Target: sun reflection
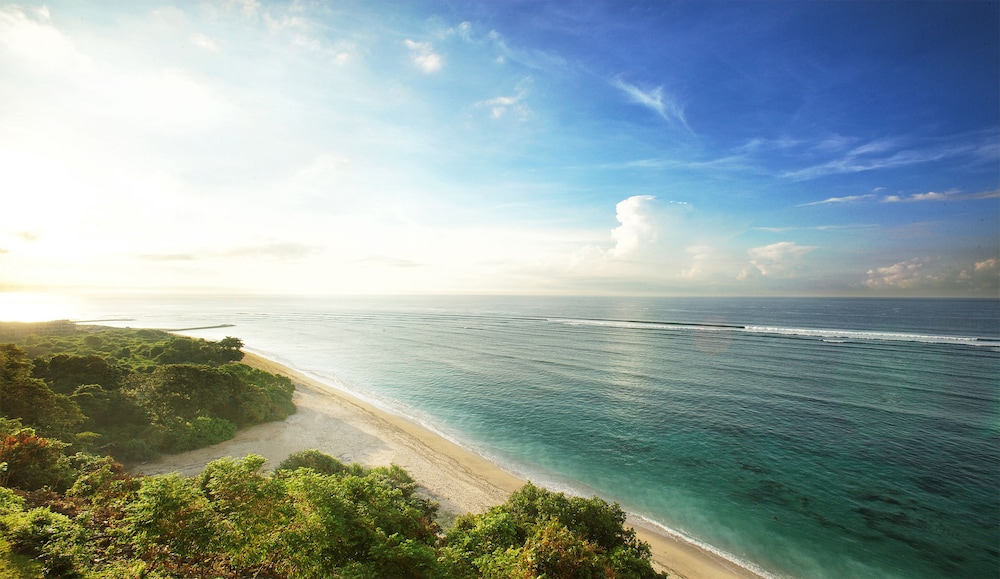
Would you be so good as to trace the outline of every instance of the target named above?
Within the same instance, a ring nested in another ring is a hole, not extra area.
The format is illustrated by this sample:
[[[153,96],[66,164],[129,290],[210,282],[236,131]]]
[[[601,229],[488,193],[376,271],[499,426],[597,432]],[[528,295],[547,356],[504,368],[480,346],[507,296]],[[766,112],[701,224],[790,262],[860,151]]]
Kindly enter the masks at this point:
[[[76,317],[79,309],[75,299],[63,295],[43,293],[15,292],[0,292],[0,321],[15,322],[38,322],[62,319],[72,319]]]

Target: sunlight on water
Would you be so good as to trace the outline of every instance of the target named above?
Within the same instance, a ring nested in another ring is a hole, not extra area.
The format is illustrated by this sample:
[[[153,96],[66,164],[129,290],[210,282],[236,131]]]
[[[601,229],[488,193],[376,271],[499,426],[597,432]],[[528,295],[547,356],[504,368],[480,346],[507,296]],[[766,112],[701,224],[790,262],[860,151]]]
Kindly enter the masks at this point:
[[[15,322],[37,322],[76,318],[80,308],[77,300],[67,296],[55,294],[20,292],[0,292],[0,321]]]

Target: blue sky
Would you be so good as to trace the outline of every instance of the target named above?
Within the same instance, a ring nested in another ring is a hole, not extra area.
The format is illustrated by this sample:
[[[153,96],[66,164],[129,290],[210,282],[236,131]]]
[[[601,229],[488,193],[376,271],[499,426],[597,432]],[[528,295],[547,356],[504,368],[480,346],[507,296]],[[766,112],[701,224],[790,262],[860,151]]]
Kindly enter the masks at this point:
[[[0,163],[5,211],[0,212],[0,291],[165,290],[303,293],[461,293],[739,295],[996,296],[1000,285],[1000,9],[996,2],[261,2],[242,0],[211,2],[0,2]]]

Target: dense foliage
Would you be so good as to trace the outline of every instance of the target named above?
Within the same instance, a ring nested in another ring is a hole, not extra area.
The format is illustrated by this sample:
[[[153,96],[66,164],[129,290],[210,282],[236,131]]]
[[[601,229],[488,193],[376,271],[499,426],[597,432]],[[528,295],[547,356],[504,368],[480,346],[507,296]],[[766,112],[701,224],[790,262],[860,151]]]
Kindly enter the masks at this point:
[[[98,328],[62,336],[29,336],[17,344],[0,344],[0,416],[20,419],[24,425],[71,444],[74,449],[107,453],[122,461],[146,461],[161,452],[177,452],[201,447],[231,438],[240,427],[284,418],[295,411],[291,399],[293,388],[291,381],[238,363],[242,358],[242,341],[233,337],[214,342],[173,335],[154,330]]]
[[[658,577],[650,565],[649,548],[623,526],[625,515],[617,505],[550,492],[529,484],[486,514],[460,516],[454,528],[444,532],[435,521],[437,504],[419,495],[415,481],[399,466],[365,468],[310,449],[291,455],[269,473],[259,455],[213,461],[197,476],[134,476],[104,451],[131,458],[140,444],[149,452],[187,449],[231,435],[237,427],[287,415],[292,410],[290,381],[237,363],[240,342],[233,337],[217,344],[154,332],[118,330],[89,335],[26,340],[22,346],[0,345],[0,459],[0,579],[48,577],[99,579],[194,577],[325,578],[637,578]]]
[[[211,462],[199,476],[187,478],[176,475],[132,477],[110,458],[78,455],[65,466],[76,480],[64,494],[43,490],[27,493],[0,487],[0,538],[14,552],[34,559],[48,576],[98,578],[141,577],[426,578],[657,578],[650,565],[648,547],[622,526],[624,515],[620,509],[601,500],[569,497],[527,485],[484,515],[463,515],[454,529],[443,535],[434,518],[438,505],[418,495],[415,481],[398,466],[367,468],[342,463],[315,450],[294,455],[273,473],[263,472],[264,458],[252,454],[240,460],[227,458]],[[295,463],[319,464],[323,471]]]

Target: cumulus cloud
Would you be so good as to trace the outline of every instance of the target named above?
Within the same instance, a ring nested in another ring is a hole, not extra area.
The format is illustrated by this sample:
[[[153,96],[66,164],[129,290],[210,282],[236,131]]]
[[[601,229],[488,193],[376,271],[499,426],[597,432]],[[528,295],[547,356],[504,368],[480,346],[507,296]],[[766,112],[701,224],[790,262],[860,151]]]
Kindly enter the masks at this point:
[[[863,284],[873,290],[904,290],[962,294],[970,291],[995,296],[1000,288],[1000,263],[995,257],[964,264],[930,257],[916,257],[885,266],[872,268],[867,271]]]
[[[768,245],[749,249],[750,263],[761,276],[770,277],[786,277],[791,276],[799,261],[802,256],[814,250],[816,246],[803,246],[791,241],[782,241]],[[738,279],[745,279],[751,276],[752,270],[744,269]]]
[[[649,195],[640,195],[627,198],[616,205],[616,218],[621,224],[610,232],[616,245],[607,253],[614,258],[622,258],[634,253],[643,245],[656,241],[657,231],[652,213],[656,197]]]
[[[931,260],[927,258],[913,258],[887,266],[874,268],[867,271],[867,279],[863,282],[868,287],[877,289],[884,288],[894,288],[909,289],[925,283],[935,278],[928,273],[926,267]]]
[[[576,250],[569,259],[569,271],[576,276],[586,276],[590,283],[601,283],[604,287],[620,289],[630,285],[641,284],[647,288],[655,286],[674,289],[698,287],[704,283],[724,283],[732,280],[733,274],[745,261],[740,253],[726,245],[732,234],[724,224],[707,221],[688,203],[661,200],[652,195],[635,195],[616,203],[614,212],[619,225],[607,232],[608,243],[586,245]]]
[[[612,84],[626,94],[632,102],[643,106],[655,112],[662,118],[671,123],[679,125],[689,131],[691,130],[686,120],[684,109],[674,96],[665,92],[662,86],[649,90],[644,91],[638,87],[625,82],[617,77]]]
[[[408,39],[403,42],[411,53],[411,58],[415,65],[427,74],[438,72],[443,68],[444,60],[442,56],[434,51],[432,45],[427,42],[418,42]]]

